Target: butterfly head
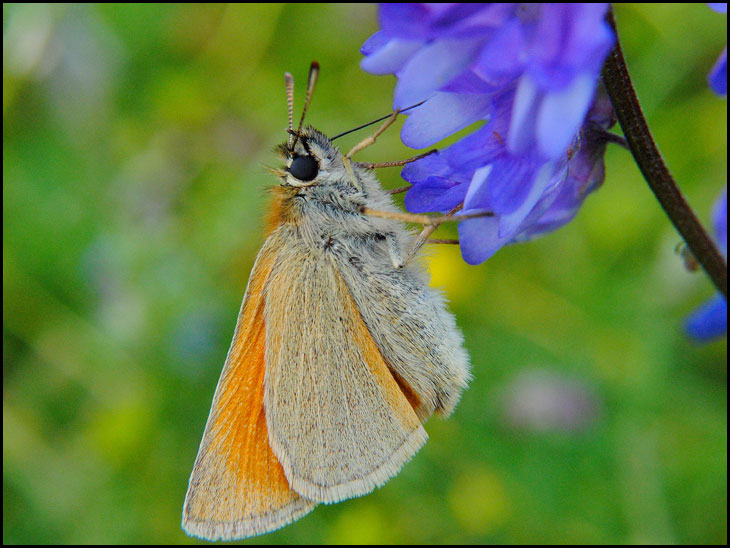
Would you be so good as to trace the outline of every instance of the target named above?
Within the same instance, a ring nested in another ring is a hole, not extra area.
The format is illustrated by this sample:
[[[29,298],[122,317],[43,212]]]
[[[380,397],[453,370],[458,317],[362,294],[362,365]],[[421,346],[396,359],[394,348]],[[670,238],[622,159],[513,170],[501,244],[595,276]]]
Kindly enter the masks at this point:
[[[285,162],[285,168],[276,172],[284,185],[298,188],[312,186],[327,182],[335,172],[343,172],[342,156],[339,151],[324,134],[310,126],[298,132],[294,146],[290,148],[289,143],[283,143],[277,147],[276,151]]]

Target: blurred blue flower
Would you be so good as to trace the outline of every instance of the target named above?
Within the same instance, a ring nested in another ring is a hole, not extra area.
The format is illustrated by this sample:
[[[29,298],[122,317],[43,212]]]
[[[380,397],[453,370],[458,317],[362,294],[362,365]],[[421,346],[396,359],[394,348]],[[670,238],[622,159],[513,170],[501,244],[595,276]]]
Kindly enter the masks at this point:
[[[708,82],[712,90],[719,95],[727,95],[727,46],[716,62],[708,76]],[[727,13],[727,3],[709,3],[710,8],[718,12],[723,13]]]
[[[708,76],[708,81],[711,88],[715,93],[722,96],[727,94],[727,48],[725,48]]]
[[[703,305],[688,318],[685,324],[685,330],[692,337],[700,341],[707,341],[726,334],[727,330],[727,301],[723,295],[718,293],[715,297]],[[727,258],[727,186],[716,202],[713,213],[713,222],[717,238],[717,243],[723,255]]]
[[[686,332],[693,338],[701,342],[708,341],[727,334],[727,302],[722,294],[717,294],[711,299],[692,314],[687,320],[685,326]]]
[[[708,341],[726,334],[727,330],[727,299],[719,293],[693,313],[685,322],[685,330],[692,337],[699,341]],[[723,255],[727,258],[727,187],[715,203],[713,215],[713,222],[717,238],[717,242]],[[724,49],[708,76],[708,81],[711,88],[718,95],[727,95],[727,48]],[[727,3],[708,3],[710,8],[721,13],[727,13]]]
[[[364,43],[362,69],[379,74],[395,73],[398,78],[393,106],[401,109],[425,100],[424,104],[412,110],[402,129],[403,143],[415,148],[424,148],[480,120],[488,123],[447,149],[406,166],[401,175],[413,185],[406,197],[406,207],[412,212],[449,211],[463,202],[463,213],[489,208],[496,216],[464,221],[459,227],[462,255],[472,265],[486,260],[503,245],[550,231],[571,220],[587,194],[599,186],[603,179],[604,130],[613,124],[612,109],[606,95],[595,96],[600,68],[615,39],[604,19],[609,4],[382,4],[379,13],[381,30]]]

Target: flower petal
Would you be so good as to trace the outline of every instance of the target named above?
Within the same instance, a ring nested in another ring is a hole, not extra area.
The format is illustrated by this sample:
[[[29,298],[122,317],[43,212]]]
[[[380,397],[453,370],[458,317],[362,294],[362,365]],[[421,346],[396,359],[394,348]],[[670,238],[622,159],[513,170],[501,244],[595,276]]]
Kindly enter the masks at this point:
[[[445,213],[452,209],[464,201],[464,197],[469,187],[469,183],[458,183],[445,178],[437,177],[432,177],[428,181],[413,186],[407,193],[405,197],[405,205],[407,210],[416,213],[434,212],[436,211]]]
[[[526,52],[529,60],[527,71],[536,82],[539,88],[547,92],[558,91],[572,85],[574,78],[584,73],[597,75],[603,60],[614,42],[613,32],[605,21],[605,14],[608,8],[607,3],[578,3],[574,4],[542,3],[540,10],[540,17],[529,40]]]
[[[550,162],[543,165],[534,173],[531,185],[526,185],[528,192],[522,196],[521,203],[516,201],[518,207],[511,212],[500,217],[499,233],[500,237],[510,238],[516,233],[518,228],[524,229],[523,222],[533,210],[533,209],[549,189],[554,187],[564,176],[564,172],[559,172],[556,175],[556,166]],[[544,210],[535,215],[535,221],[550,205],[544,202],[542,203]],[[519,182],[515,182],[515,186],[521,186],[525,183]]]
[[[464,205],[468,208],[474,207],[475,209],[480,207],[479,204],[481,195],[484,193],[484,187],[491,171],[494,169],[494,164],[490,164],[476,170],[470,183],[468,191],[464,198]]]
[[[408,182],[415,184],[426,181],[430,176],[436,176],[447,175],[453,171],[442,151],[437,152],[411,163],[406,165],[401,172],[401,177]]]
[[[360,64],[361,68],[366,71],[375,74],[387,74],[398,72],[417,51],[423,45],[422,41],[414,40],[392,39],[377,50],[363,59]]]
[[[481,263],[489,258],[505,244],[506,240],[498,236],[499,220],[494,217],[481,217],[460,222],[458,228],[460,247],[464,261],[471,265],[476,265]],[[475,211],[463,210],[459,213],[468,214]]]
[[[717,200],[713,208],[712,218],[717,241],[723,254],[727,255],[727,186],[725,188]]]
[[[366,41],[360,49],[360,53],[364,55],[370,55],[374,53],[378,50],[385,46],[391,39],[387,34],[382,31],[377,31],[371,36]]]
[[[505,153],[505,144],[499,132],[499,120],[494,119],[472,134],[468,135],[442,151],[448,163],[452,168],[472,173],[477,169],[491,163]]]
[[[506,4],[454,3],[456,4],[440,4],[445,8],[432,23],[432,30],[436,36],[465,38],[476,36],[486,37],[491,30],[502,25],[507,18],[515,11],[515,5]],[[439,4],[427,4],[433,8]]]
[[[398,74],[399,79],[395,89],[394,108],[405,108],[429,98],[437,91],[448,83],[466,69],[473,60],[483,39],[441,39],[423,47],[413,56]]]
[[[487,116],[491,102],[491,96],[476,94],[437,93],[424,104],[411,112],[402,129],[401,138],[406,145],[415,148],[425,148]]]
[[[413,3],[384,3],[380,5],[378,16],[380,27],[388,36],[407,39],[426,40],[432,38],[430,31],[430,20],[432,16],[427,6],[423,4]]]
[[[496,33],[483,48],[473,70],[483,80],[495,86],[505,85],[519,75],[524,66],[524,56],[522,55],[523,43],[522,25],[516,19],[508,23]]]
[[[534,141],[534,129],[541,98],[540,91],[531,77],[524,74],[519,80],[514,101],[510,126],[507,137],[507,147],[512,154],[522,154]]]
[[[727,11],[727,3],[708,3],[708,6],[715,11],[721,13],[726,13]]]
[[[709,301],[703,305],[688,318],[685,324],[685,331],[692,337],[700,341],[707,341],[726,334],[727,330],[727,302],[723,295],[717,294]]]
[[[583,74],[574,80],[573,84],[564,91],[548,93],[541,102],[536,123],[536,136],[539,149],[544,158],[555,159],[565,154],[566,150],[574,140],[587,112],[595,93],[596,81],[591,74]]]
[[[442,91],[455,93],[482,94],[491,93],[496,90],[495,86],[482,79],[471,70],[467,69],[453,79],[446,85],[441,88]]]
[[[709,85],[714,92],[719,95],[727,95],[727,47],[726,47],[716,62],[708,77]]]

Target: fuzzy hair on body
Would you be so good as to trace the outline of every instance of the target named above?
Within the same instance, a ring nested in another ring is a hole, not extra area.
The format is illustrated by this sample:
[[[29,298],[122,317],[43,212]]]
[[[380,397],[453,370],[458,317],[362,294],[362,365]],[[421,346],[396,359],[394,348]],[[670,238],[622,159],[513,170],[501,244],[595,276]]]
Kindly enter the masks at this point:
[[[402,264],[417,237],[399,221],[361,214],[362,208],[398,213],[390,195],[382,189],[372,170],[355,162],[350,164],[325,135],[310,127],[300,131],[293,147],[282,146],[278,149],[286,161],[286,170],[277,170],[282,185],[275,187],[267,240],[259,253],[249,283],[190,482],[183,513],[183,527],[191,534],[212,540],[241,538],[271,531],[305,515],[318,503],[331,503],[365,494],[394,476],[428,439],[422,424],[433,414],[450,415],[470,378],[468,358],[461,335],[441,293],[429,287],[429,275],[418,259]],[[303,156],[315,160],[317,170],[311,181],[296,178],[291,164]]]
[[[357,189],[347,175],[341,154],[323,134],[310,127],[304,131],[309,150],[318,161],[320,170],[314,185],[303,187],[289,186],[294,176],[287,174],[283,185],[276,189],[279,193],[288,192],[282,200],[292,222],[276,227],[288,235],[286,239],[296,246],[296,252],[328,258],[343,277],[362,317],[390,369],[411,387],[420,400],[415,410],[423,422],[434,412],[447,415],[451,413],[469,379],[468,357],[463,347],[463,339],[441,293],[429,287],[429,274],[418,259],[399,269],[393,265],[393,255],[406,256],[416,236],[399,221],[368,216],[359,212],[362,207],[397,213],[392,197],[382,189],[374,173],[357,163],[352,164],[354,174],[361,189]],[[303,150],[294,153],[307,153]]]

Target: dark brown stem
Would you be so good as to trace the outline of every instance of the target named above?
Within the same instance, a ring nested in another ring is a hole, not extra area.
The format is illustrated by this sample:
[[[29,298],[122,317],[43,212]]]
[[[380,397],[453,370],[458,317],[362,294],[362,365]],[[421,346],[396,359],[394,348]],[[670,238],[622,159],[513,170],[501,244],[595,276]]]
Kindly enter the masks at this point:
[[[618,39],[616,45],[604,64],[602,77],[630,150],[644,177],[674,226],[683,238],[693,254],[721,293],[727,298],[727,265],[719,250],[702,225],[682,194],[665,163],[653,139],[637,98]],[[611,9],[607,18],[616,33],[616,26]]]

